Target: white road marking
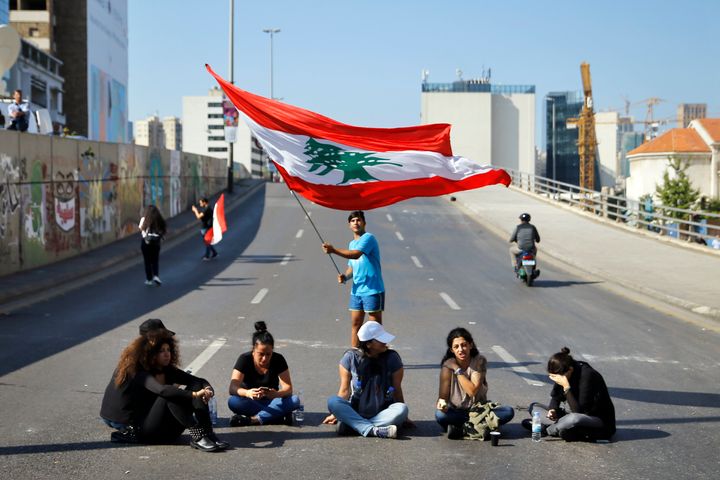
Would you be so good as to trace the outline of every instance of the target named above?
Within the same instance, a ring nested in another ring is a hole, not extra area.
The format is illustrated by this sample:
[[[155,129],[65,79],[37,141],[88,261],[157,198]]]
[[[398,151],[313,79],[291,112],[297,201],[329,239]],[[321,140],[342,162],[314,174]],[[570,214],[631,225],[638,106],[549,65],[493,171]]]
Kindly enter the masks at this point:
[[[295,238],[299,239],[300,238],[301,238],[304,232],[304,230],[300,228],[296,234]]]
[[[251,304],[258,304],[261,302],[268,292],[268,288],[262,288],[255,296],[251,301]]]
[[[533,375],[527,367],[515,365],[510,368],[531,386],[545,386],[545,384],[536,380],[532,380],[528,377]],[[514,357],[501,346],[496,345],[491,348],[504,362],[511,364],[519,364],[518,360]]]
[[[390,214],[386,214],[386,216],[389,222],[392,222],[393,220],[391,215]]]
[[[222,346],[227,342],[227,338],[219,338],[215,340],[188,365],[185,368],[185,370],[189,371],[196,376],[197,373]]]
[[[458,305],[448,294],[444,292],[440,292],[439,294],[441,297],[447,304],[452,310],[461,310],[461,309]]]
[[[283,266],[287,265],[292,256],[292,254],[291,253],[287,253],[283,258],[283,259],[280,265]]]
[[[633,361],[657,364],[662,363],[675,364],[679,364],[680,362],[676,360],[662,360],[642,355],[630,355],[608,356],[602,356],[587,354],[580,354],[580,356],[585,358],[588,361],[596,362],[625,361]]]
[[[404,238],[401,233],[396,231],[395,233],[397,237],[400,241],[404,241]]]
[[[419,268],[423,268],[423,266],[422,264],[416,256],[411,256],[411,259],[418,269]]]

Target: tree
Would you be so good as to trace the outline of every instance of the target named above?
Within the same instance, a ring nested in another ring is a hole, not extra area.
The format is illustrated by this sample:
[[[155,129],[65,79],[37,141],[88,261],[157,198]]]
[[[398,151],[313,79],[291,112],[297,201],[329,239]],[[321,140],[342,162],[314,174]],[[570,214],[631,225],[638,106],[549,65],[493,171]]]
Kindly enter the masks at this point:
[[[668,167],[663,176],[663,185],[656,185],[656,195],[662,206],[688,210],[692,208],[696,203],[700,195],[699,189],[694,189],[686,173],[688,165],[686,161],[676,157],[668,157]],[[680,219],[687,219],[688,214],[671,210],[664,210],[664,216]],[[671,169],[674,173],[671,177]]]

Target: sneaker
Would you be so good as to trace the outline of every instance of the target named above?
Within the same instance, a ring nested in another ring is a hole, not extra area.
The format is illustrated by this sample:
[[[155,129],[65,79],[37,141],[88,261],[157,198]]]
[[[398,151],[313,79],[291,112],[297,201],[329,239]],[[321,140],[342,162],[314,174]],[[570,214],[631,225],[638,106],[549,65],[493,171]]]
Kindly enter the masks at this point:
[[[147,280],[143,283],[145,283],[145,285],[150,286],[154,285],[153,281],[151,280]]]
[[[382,427],[373,427],[373,433],[375,437],[388,439],[392,438],[393,439],[397,437],[397,426],[393,425]]]
[[[159,286],[163,285],[162,284],[162,282],[158,276],[157,275],[153,277],[153,282]]]
[[[218,256],[217,250],[216,252],[215,250],[211,256],[211,258],[214,258]]]
[[[455,440],[461,439],[464,437],[464,433],[462,427],[458,425],[448,425],[447,432],[448,439]]]
[[[292,426],[293,424],[293,414],[291,413],[287,413],[282,419],[282,424],[289,426]]]
[[[251,423],[250,417],[243,415],[234,414],[231,418],[230,421],[230,426],[232,427],[245,426],[249,426]]]
[[[200,258],[203,260],[201,261],[209,261],[210,259],[210,257],[204,256]]]

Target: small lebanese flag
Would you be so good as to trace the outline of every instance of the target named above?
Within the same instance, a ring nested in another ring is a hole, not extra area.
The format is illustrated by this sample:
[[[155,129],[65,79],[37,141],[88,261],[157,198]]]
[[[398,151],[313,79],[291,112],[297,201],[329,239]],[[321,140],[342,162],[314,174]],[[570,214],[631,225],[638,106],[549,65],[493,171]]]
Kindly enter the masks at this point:
[[[213,245],[217,244],[222,240],[223,234],[227,229],[224,208],[224,195],[223,193],[215,204],[213,214],[213,226],[205,232],[204,240],[206,244]]]
[[[322,206],[342,210],[366,210],[381,207],[414,197],[435,196],[497,184],[509,185],[511,181],[509,174],[501,169],[479,164],[463,157],[453,155],[450,142],[450,124],[436,124],[398,128],[372,128],[347,125],[313,112],[244,91],[227,82],[206,65],[207,69],[243,116],[251,131],[271,158],[290,189],[299,193],[309,200]]]

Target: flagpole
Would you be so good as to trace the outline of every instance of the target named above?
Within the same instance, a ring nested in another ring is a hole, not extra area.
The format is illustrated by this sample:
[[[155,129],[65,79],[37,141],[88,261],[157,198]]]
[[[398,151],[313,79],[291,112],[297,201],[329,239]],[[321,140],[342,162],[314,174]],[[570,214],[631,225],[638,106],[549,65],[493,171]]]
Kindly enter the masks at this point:
[[[295,192],[291,189],[289,189],[296,200],[304,212],[307,218],[311,224],[317,235],[322,243],[325,243],[320,233],[316,227],[314,223],[309,214],[299,199]],[[341,273],[332,255],[328,255],[332,262],[339,276]]]

